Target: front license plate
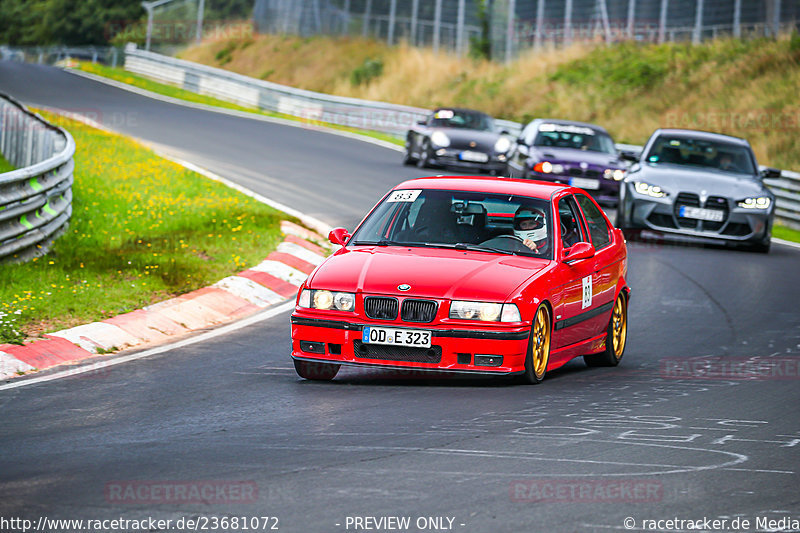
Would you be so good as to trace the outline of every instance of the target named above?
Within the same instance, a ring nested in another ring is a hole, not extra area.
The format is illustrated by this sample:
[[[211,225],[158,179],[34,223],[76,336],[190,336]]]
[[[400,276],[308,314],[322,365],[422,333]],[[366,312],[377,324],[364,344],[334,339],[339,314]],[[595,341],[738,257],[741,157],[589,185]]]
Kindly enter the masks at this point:
[[[425,348],[431,348],[431,332],[424,330],[414,330],[367,326],[363,328],[362,337],[362,343],[368,344],[398,345]]]
[[[488,155],[484,153],[478,152],[469,151],[461,152],[459,156],[461,160],[466,161],[475,162],[479,162],[484,163],[488,161]]]
[[[596,190],[600,188],[600,184],[599,180],[582,178],[575,177],[570,179],[570,185],[576,187],[582,188],[583,189]]]
[[[688,206],[681,206],[679,209],[679,216],[685,218],[689,218],[717,222],[722,222],[724,219],[724,212],[719,210],[706,209]]]

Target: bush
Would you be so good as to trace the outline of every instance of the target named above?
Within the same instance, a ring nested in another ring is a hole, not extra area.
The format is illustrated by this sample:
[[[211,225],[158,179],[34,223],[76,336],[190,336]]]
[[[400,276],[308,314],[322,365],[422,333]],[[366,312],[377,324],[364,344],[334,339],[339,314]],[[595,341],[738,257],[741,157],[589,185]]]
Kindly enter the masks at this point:
[[[384,66],[383,61],[379,58],[367,58],[363,64],[352,71],[350,78],[351,83],[353,86],[357,86],[368,83],[372,80],[382,75]]]

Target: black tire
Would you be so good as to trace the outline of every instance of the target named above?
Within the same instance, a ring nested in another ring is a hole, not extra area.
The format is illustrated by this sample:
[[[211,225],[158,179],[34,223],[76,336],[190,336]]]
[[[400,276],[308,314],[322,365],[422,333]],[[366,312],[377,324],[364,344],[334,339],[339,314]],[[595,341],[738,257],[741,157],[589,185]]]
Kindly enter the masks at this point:
[[[768,254],[770,250],[771,244],[771,239],[766,239],[760,243],[750,246],[750,250],[756,253]]]
[[[522,376],[523,380],[529,384],[538,384],[544,379],[549,359],[552,336],[552,321],[548,307],[543,303],[538,307],[532,323],[525,363],[525,370]],[[540,317],[544,319],[544,323],[540,323]],[[535,355],[539,353],[538,357]]]
[[[627,299],[623,290],[617,298],[609,322],[605,343],[605,350],[597,354],[585,355],[584,360],[587,366],[594,367],[612,367],[617,366],[623,357],[627,339],[627,316],[628,318]],[[621,318],[618,314],[618,304],[621,311]],[[615,330],[618,336],[615,337]],[[618,325],[619,329],[615,329]]]
[[[417,163],[417,159],[413,158],[411,155],[411,141],[410,137],[407,137],[405,143],[405,149],[403,153],[402,160],[403,165],[407,165],[408,166],[413,165]]]
[[[624,230],[629,229],[629,224],[626,223],[622,207],[622,202],[619,202],[616,209],[616,215],[614,223],[615,227]]]
[[[331,381],[337,374],[341,365],[337,364],[311,362],[302,360],[294,359],[294,364],[297,374],[304,379],[318,381]]]
[[[420,149],[420,158],[416,162],[418,167],[422,169],[426,168],[430,168],[430,146],[429,141],[425,140]]]

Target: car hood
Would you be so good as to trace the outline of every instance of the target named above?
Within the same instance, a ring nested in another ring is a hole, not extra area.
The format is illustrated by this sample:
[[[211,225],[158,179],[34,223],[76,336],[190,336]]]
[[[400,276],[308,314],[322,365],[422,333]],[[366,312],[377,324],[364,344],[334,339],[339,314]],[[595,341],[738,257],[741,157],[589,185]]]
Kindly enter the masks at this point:
[[[629,174],[628,181],[642,181],[653,185],[657,185],[666,191],[675,194],[679,192],[690,192],[700,195],[704,192],[709,195],[730,197],[736,199],[750,195],[769,194],[765,186],[755,178],[744,174],[734,174],[668,164],[654,164],[644,163],[637,172]]]
[[[373,294],[484,301],[506,301],[519,286],[549,264],[548,260],[528,257],[434,248],[382,247],[360,246],[355,248],[345,248],[327,259],[309,278],[306,286],[313,288]],[[402,292],[397,289],[403,283],[411,286],[410,291]]]
[[[483,151],[491,151],[500,136],[500,133],[475,130],[456,128],[436,128],[448,136],[451,142],[450,148],[470,148]],[[473,147],[468,146],[470,142],[475,142],[477,146]]]
[[[584,162],[590,165],[604,168],[617,168],[624,169],[625,167],[618,159],[617,155],[569,148],[562,148],[542,146],[536,146],[531,153],[532,156],[542,160],[561,163]]]

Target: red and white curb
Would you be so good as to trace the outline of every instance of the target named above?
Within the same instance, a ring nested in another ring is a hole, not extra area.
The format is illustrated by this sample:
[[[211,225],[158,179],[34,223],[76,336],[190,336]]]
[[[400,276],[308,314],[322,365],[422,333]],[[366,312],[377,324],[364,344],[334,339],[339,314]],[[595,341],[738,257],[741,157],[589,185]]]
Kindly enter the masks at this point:
[[[44,335],[44,339],[23,346],[0,344],[0,381],[33,371],[76,362],[101,354],[161,342],[248,316],[295,297],[298,288],[315,267],[325,259],[329,250],[313,242],[324,243],[325,239],[321,235],[288,221],[281,221],[281,229],[286,239],[261,263],[236,275],[227,277],[212,285],[135,311],[104,320]]]

